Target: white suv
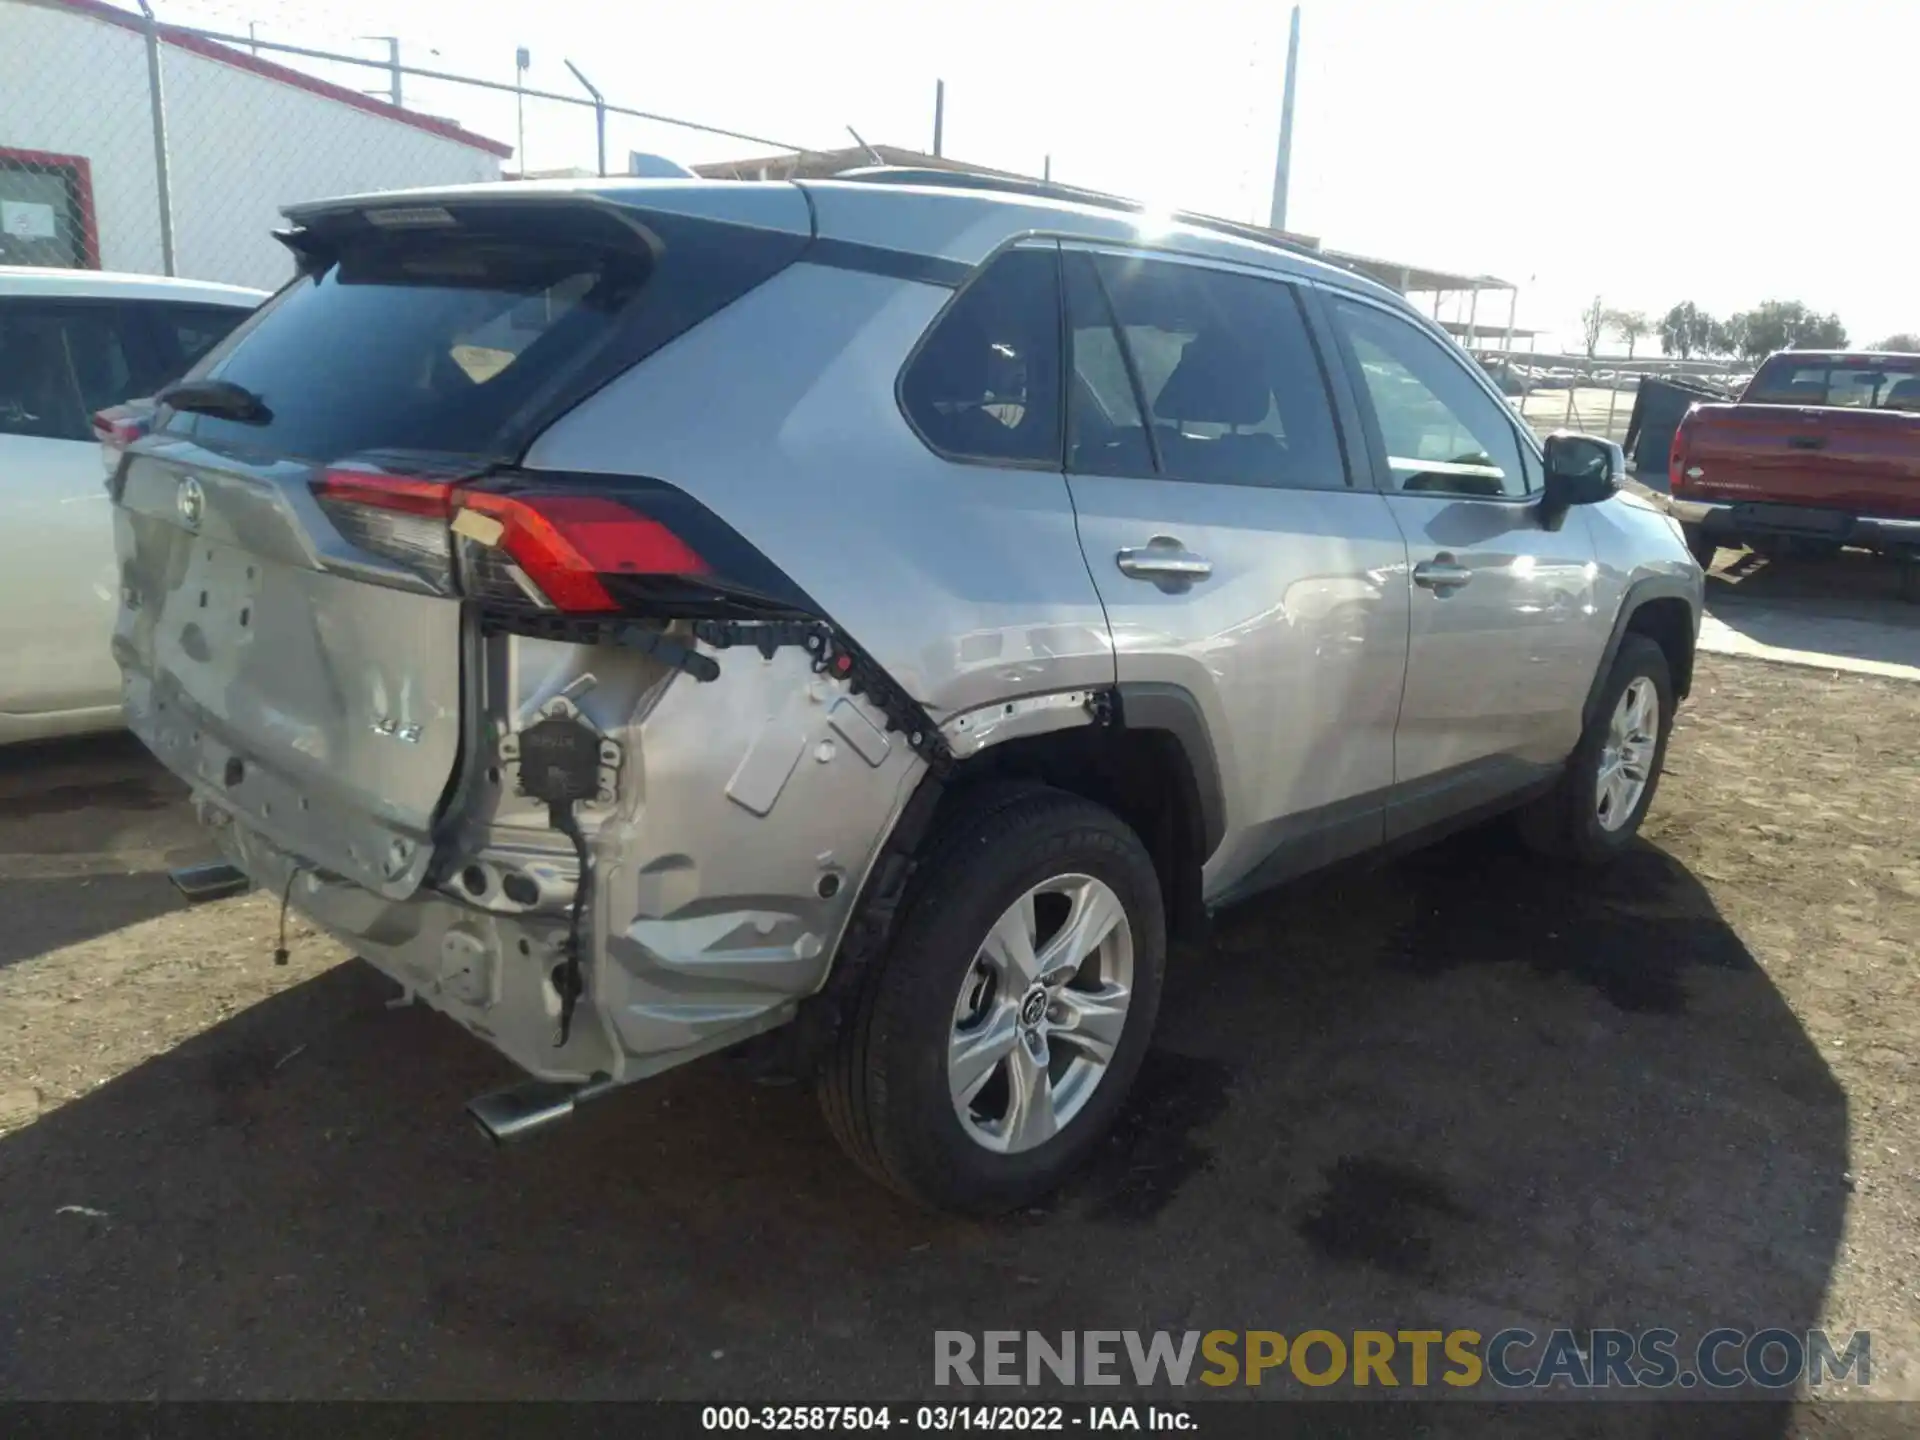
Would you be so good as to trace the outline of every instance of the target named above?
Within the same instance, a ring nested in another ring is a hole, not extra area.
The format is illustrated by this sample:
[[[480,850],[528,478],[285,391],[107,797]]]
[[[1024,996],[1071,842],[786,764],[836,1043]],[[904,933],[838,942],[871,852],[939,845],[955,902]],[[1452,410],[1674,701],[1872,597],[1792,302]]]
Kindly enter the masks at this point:
[[[90,418],[97,410],[148,394],[195,362],[265,298],[259,291],[196,281],[84,271],[0,267],[0,744],[107,728],[120,724],[120,679],[109,645],[117,603],[112,525]]]

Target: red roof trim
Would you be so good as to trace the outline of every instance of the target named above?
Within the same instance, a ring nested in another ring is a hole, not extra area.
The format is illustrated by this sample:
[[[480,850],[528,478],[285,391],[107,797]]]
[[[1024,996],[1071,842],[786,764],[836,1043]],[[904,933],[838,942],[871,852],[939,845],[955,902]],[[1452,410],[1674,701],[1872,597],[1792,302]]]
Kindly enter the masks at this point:
[[[337,102],[478,149],[503,159],[512,155],[512,147],[467,130],[455,124],[404,109],[163,23],[159,28],[160,39],[167,44]],[[144,35],[144,21],[101,0],[53,0],[56,6]]]

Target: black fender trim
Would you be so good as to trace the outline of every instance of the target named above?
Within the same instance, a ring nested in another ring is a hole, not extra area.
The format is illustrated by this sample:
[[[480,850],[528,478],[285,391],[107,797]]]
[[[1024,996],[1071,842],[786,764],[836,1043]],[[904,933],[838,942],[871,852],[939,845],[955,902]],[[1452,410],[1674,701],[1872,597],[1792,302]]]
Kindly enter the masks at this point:
[[[1223,838],[1226,826],[1224,793],[1217,759],[1203,712],[1197,700],[1185,687],[1165,682],[1122,682],[1115,686],[1119,724],[1127,728],[1160,730],[1171,734],[1186,754],[1194,780],[1201,827],[1201,863],[1212,856]]]
[[[1582,732],[1593,720],[1603,688],[1617,656],[1624,637],[1628,633],[1634,613],[1650,601],[1664,599],[1680,599],[1687,602],[1694,617],[1694,636],[1697,640],[1700,609],[1696,592],[1685,579],[1676,576],[1657,575],[1643,577],[1630,585],[1617,611],[1607,643],[1591,681],[1582,714]]]

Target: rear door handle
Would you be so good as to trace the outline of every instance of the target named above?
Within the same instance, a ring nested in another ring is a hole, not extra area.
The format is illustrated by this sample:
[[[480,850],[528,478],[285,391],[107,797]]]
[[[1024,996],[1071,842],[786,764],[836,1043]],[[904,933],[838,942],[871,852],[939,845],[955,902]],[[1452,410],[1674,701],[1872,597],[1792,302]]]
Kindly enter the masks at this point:
[[[1473,577],[1473,573],[1468,567],[1458,564],[1451,555],[1444,554],[1418,564],[1411,573],[1414,584],[1436,591],[1445,592],[1466,585]]]
[[[1792,448],[1803,450],[1816,450],[1823,449],[1827,443],[1826,437],[1820,436],[1797,436],[1789,437],[1787,444]]]
[[[1116,552],[1115,561],[1120,572],[1130,578],[1150,581],[1164,588],[1187,586],[1210,577],[1213,568],[1209,560],[1186,549],[1179,540],[1168,536],[1154,536],[1147,546],[1135,548],[1122,548]]]

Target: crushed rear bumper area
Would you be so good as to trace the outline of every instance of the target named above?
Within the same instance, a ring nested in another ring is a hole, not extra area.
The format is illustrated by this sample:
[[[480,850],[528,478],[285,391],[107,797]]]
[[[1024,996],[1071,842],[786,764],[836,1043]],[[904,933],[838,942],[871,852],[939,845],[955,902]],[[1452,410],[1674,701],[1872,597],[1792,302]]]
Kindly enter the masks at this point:
[[[901,735],[842,682],[814,672],[806,651],[789,647],[769,657],[733,650],[716,685],[674,684],[629,732],[618,800],[595,818],[588,835],[593,877],[584,933],[585,990],[559,1045],[561,998],[553,973],[565,957],[575,865],[571,855],[551,857],[553,892],[534,907],[514,909],[463,893],[462,871],[488,854],[449,838],[442,869],[407,899],[392,899],[310,865],[271,842],[206,787],[196,789],[196,807],[228,860],[424,1001],[448,1015],[542,1080],[574,1084],[642,1078],[782,1024],[824,983],[869,867],[926,766]],[[609,657],[601,655],[602,689],[611,692]]]

